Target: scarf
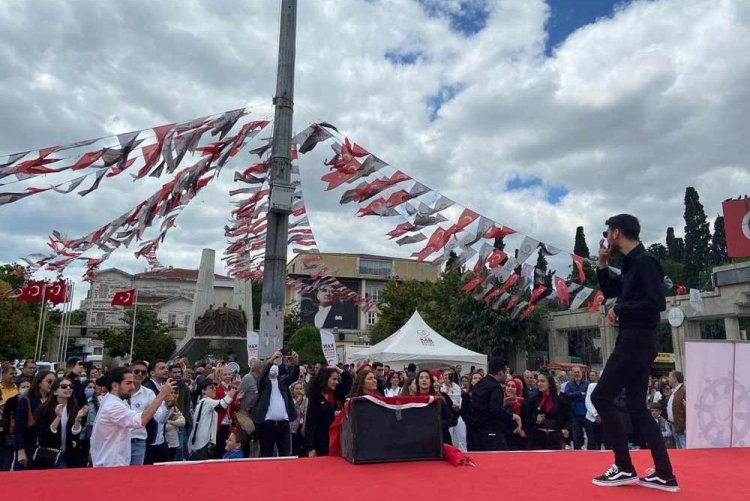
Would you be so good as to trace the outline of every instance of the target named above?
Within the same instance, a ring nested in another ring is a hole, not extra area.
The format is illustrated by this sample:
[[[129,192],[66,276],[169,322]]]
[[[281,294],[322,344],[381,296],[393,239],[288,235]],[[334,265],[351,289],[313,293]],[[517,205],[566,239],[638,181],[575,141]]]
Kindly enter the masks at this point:
[[[522,393],[522,384],[519,380],[515,378],[511,380],[514,384],[516,388],[516,398],[515,402],[511,403],[510,406],[514,414],[521,415],[521,403],[523,402]]]
[[[540,398],[538,408],[542,410],[545,414],[551,412],[553,405],[554,401],[550,398],[549,393],[545,393],[539,392]]]
[[[335,407],[335,396],[333,391],[329,388],[326,389],[325,397],[327,402],[331,407]]]

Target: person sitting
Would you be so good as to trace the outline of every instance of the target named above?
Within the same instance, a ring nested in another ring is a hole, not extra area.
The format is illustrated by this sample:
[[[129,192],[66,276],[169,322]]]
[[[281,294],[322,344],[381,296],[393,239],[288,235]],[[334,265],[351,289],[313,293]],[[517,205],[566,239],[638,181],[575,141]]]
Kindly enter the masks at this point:
[[[352,386],[351,376],[344,370],[335,366],[330,366],[326,369],[321,369],[312,379],[309,386],[307,397],[306,423],[304,429],[304,438],[309,457],[329,455],[329,429],[335,418],[342,410],[348,392]],[[375,391],[377,391],[377,381],[375,377]],[[374,378],[374,374],[368,371]]]

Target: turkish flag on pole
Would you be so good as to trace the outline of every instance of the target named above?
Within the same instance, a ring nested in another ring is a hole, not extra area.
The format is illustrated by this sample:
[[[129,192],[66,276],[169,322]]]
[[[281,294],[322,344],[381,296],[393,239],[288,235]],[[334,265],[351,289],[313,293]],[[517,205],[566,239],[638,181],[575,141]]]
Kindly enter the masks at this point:
[[[25,302],[41,302],[44,296],[44,291],[46,284],[42,281],[34,281],[29,283],[21,289],[21,293],[17,298],[18,301]]]
[[[47,286],[47,290],[45,295],[47,300],[48,300],[55,305],[68,302],[68,298],[66,297],[67,287],[66,281],[62,280],[59,280]]]
[[[131,290],[120,291],[116,292],[112,299],[111,306],[133,306],[135,297],[135,289],[129,289]]]
[[[737,258],[750,257],[750,198],[726,201],[722,203],[724,218],[724,224],[727,246],[727,252],[729,257]]]

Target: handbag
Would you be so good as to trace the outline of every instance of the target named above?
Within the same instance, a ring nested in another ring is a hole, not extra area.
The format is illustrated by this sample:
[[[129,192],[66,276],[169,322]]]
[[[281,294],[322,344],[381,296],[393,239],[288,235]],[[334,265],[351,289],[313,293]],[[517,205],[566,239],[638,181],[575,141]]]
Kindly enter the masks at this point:
[[[58,461],[61,454],[61,450],[55,448],[38,446],[34,452],[31,460],[31,464],[34,469],[49,469],[54,468]]]
[[[234,419],[236,420],[237,424],[243,431],[249,435],[255,431],[256,427],[253,420],[247,410],[241,409],[234,413]]]

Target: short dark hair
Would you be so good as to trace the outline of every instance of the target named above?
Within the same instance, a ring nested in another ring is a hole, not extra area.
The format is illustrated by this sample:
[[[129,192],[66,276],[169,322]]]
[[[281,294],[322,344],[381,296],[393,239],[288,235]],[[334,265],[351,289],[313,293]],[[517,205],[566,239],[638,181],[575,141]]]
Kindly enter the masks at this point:
[[[638,240],[639,238],[641,227],[638,219],[634,216],[627,214],[619,214],[606,219],[605,224],[610,228],[619,229],[625,237],[631,240]]]
[[[178,369],[182,371],[182,366],[181,366],[178,364],[171,364],[168,369],[171,371],[174,369]]]
[[[28,365],[29,364],[34,363],[32,364],[36,364],[36,361],[32,360],[25,360],[23,364],[22,368],[26,368]]]
[[[65,368],[70,369],[78,365],[79,362],[81,362],[81,358],[74,357],[67,360]]]
[[[671,376],[676,380],[678,384],[683,384],[684,382],[684,376],[682,372],[675,370],[670,373]]]
[[[154,370],[157,365],[157,364],[162,363],[166,364],[166,361],[163,359],[155,359],[149,363],[148,368],[149,373]]]
[[[132,369],[125,367],[117,367],[112,369],[107,373],[105,377],[106,381],[105,380],[108,391],[112,391],[113,385],[114,383],[121,384],[127,374],[133,374]]]
[[[129,367],[131,368],[137,365],[142,366],[148,368],[148,363],[142,360],[135,360],[137,361],[132,362]]]
[[[415,372],[416,370],[416,365],[413,363],[409,363],[407,367],[407,371],[410,372]]]
[[[373,362],[371,366],[373,370],[377,370],[378,368],[383,367],[383,363],[381,362]]]
[[[507,371],[507,361],[499,357],[494,357],[490,359],[487,372],[492,375],[495,375],[502,371],[503,372]]]

